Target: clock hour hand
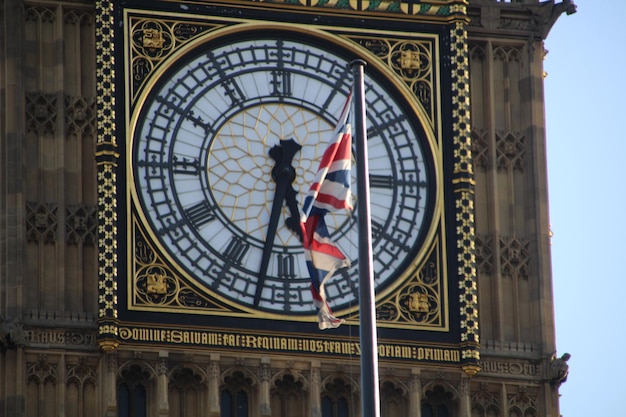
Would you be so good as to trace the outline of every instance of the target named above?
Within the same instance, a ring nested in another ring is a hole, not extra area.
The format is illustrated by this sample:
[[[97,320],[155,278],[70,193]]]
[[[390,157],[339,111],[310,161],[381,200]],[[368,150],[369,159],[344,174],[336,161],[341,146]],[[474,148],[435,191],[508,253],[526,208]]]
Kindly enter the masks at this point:
[[[258,306],[266,277],[275,236],[280,216],[284,202],[291,184],[295,179],[295,170],[292,166],[292,160],[295,155],[302,147],[292,139],[288,140],[281,140],[279,145],[272,147],[269,152],[270,157],[276,161],[275,165],[272,169],[271,176],[276,186],[268,227],[257,284],[254,300],[254,305]]]
[[[300,215],[296,198],[297,193],[293,187],[294,186],[288,185],[286,193],[286,203],[288,208],[290,212],[290,216],[285,221],[287,228],[297,235],[301,243],[303,240],[302,230],[300,226]]]

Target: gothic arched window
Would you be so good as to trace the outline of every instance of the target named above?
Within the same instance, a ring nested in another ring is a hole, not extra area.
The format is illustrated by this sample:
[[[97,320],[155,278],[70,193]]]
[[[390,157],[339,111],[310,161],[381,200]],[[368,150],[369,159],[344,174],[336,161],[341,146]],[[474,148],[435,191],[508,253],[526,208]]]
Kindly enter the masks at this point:
[[[303,388],[303,384],[301,380],[297,380],[292,374],[286,374],[281,378],[274,381],[271,391],[271,408],[273,417],[300,417],[306,414],[306,393]]]
[[[147,397],[146,388],[149,375],[138,365],[133,365],[121,372],[121,377],[118,383],[117,391],[118,417],[147,417]]]
[[[350,405],[352,396],[351,393],[351,387],[345,383],[342,379],[337,378],[324,386],[325,390],[322,396],[322,417],[350,417],[352,414]]]
[[[250,378],[246,378],[242,372],[236,371],[231,375],[224,378],[224,383],[220,390],[220,403],[221,417],[249,417],[249,393],[252,382]]]
[[[453,412],[453,394],[445,390],[443,386],[437,384],[434,388],[427,390],[423,402],[422,400],[421,413],[422,417],[454,417]]]

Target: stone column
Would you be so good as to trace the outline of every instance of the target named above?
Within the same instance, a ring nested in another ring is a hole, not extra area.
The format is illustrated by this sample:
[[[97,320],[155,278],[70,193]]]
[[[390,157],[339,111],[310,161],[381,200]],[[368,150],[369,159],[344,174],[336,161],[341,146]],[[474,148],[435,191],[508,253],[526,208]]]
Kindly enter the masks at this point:
[[[503,382],[501,385],[501,400],[502,408],[501,413],[502,417],[508,417],[509,415],[509,408],[508,395],[507,391],[506,386]]]
[[[470,377],[464,374],[463,374],[461,379],[460,388],[460,402],[459,407],[460,417],[471,417],[471,398],[470,381]]]
[[[208,380],[206,408],[209,412],[209,417],[220,417],[220,377],[219,354],[211,354],[208,369],[209,380]]]
[[[260,387],[259,396],[260,416],[271,416],[270,393],[270,384],[271,372],[269,367],[270,359],[267,357],[261,357],[261,367],[259,370]]]
[[[117,417],[118,413],[117,406],[117,380],[116,378],[118,365],[117,361],[117,357],[115,353],[110,352],[102,355],[100,364],[103,397],[103,408],[102,417]]]
[[[409,417],[421,417],[421,392],[422,388],[421,381],[420,370],[416,368],[411,368],[411,377],[409,383]]]
[[[321,365],[319,361],[311,361],[311,377],[309,393],[309,397],[311,417],[321,417],[321,371],[320,369]]]
[[[66,367],[65,354],[62,353],[59,360],[57,372],[57,397],[58,417],[66,417],[65,410],[66,388]],[[79,398],[79,405],[81,402],[83,398]]]
[[[167,371],[168,373],[167,359],[169,355],[167,351],[159,351],[159,357],[157,367],[157,372],[158,376],[157,383],[157,393],[158,415],[160,417],[169,417],[168,385],[168,378]]]

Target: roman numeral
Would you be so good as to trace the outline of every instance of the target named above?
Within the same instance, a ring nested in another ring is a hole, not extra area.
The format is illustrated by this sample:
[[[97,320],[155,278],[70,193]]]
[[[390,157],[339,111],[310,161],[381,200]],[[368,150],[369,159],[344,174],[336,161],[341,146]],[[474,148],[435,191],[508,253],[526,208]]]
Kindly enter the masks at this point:
[[[196,229],[202,226],[215,219],[214,207],[210,205],[208,201],[202,201],[186,209],[185,210],[185,214],[190,221]]]
[[[277,255],[278,269],[278,278],[295,278],[294,265],[294,256],[290,254],[287,255],[279,254]]]
[[[241,265],[244,257],[249,249],[250,244],[244,241],[238,237],[234,237],[230,242],[227,247],[224,253],[224,257],[232,263],[237,265]]]
[[[293,95],[292,94],[291,77],[289,72],[284,70],[275,70],[271,72],[272,76],[272,79],[271,83],[273,88],[273,95],[284,97]]]
[[[181,159],[176,156],[172,156],[172,172],[174,173],[181,174],[198,175],[200,170],[199,161],[196,159],[192,159],[184,158]]]
[[[370,186],[377,188],[384,188],[391,189],[394,185],[394,181],[391,175],[384,176],[386,175],[373,175],[373,174],[369,176]]]

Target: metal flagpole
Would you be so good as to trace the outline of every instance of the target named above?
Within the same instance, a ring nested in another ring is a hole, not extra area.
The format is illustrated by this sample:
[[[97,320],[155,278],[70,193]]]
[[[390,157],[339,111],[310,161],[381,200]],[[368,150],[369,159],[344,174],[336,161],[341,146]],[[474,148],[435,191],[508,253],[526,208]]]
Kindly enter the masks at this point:
[[[366,62],[362,60],[355,60],[350,64],[353,71],[354,79],[355,126],[354,133],[356,141],[357,194],[358,240],[358,256],[360,296],[360,333],[361,355],[361,401],[363,417],[380,417],[380,402],[378,369],[377,340],[373,278],[373,261],[371,235],[370,202],[367,144],[364,93],[364,69]]]

